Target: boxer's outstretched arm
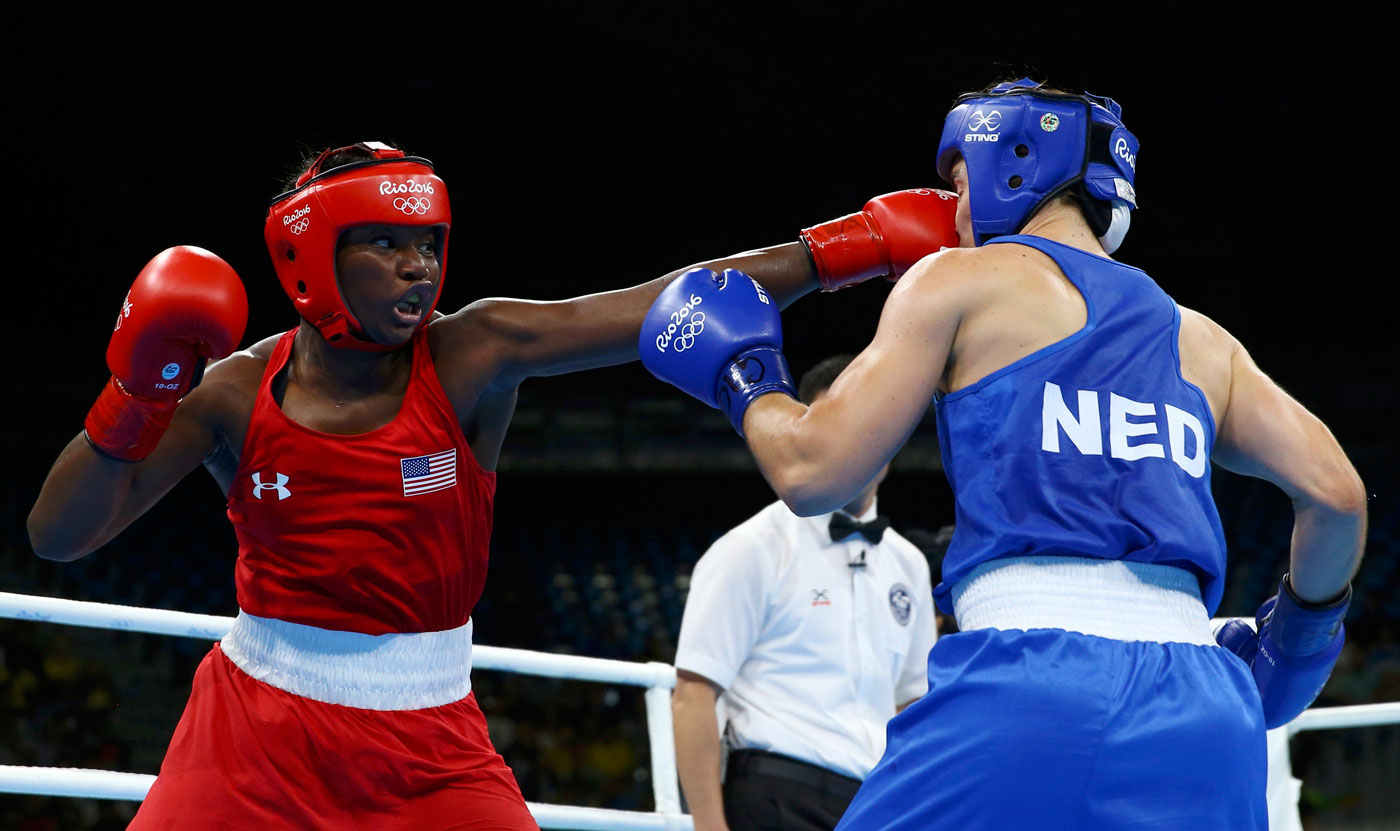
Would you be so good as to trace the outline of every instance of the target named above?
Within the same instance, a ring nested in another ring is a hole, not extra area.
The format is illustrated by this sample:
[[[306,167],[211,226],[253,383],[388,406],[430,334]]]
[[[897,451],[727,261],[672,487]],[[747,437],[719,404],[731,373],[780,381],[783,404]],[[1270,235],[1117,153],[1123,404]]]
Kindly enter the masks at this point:
[[[970,275],[959,252],[952,251],[920,262],[897,283],[885,305],[874,339],[810,408],[784,395],[766,395],[755,399],[744,415],[743,432],[763,474],[782,500],[798,515],[813,515],[838,509],[852,500],[899,450],[924,416],[943,373],[959,321],[972,296]]]
[[[699,266],[720,273],[732,267],[757,280],[781,308],[817,288],[831,291],[882,275],[894,281],[926,255],[958,245],[955,195],[945,191],[918,188],[876,196],[859,212],[803,229],[797,242],[747,252],[678,269],[655,280],[630,288],[555,302],[490,299],[477,302],[438,325],[438,344],[450,353],[488,335],[496,390],[511,389],[525,377],[557,374],[619,364],[638,359],[637,342],[642,321],[661,291],[681,274]]]
[[[625,289],[594,294],[561,301],[536,301],[502,298],[482,299],[434,324],[447,339],[443,346],[452,350],[454,337],[460,337],[464,345],[487,330],[501,345],[496,387],[511,387],[527,377],[553,375],[625,363],[638,359],[637,342],[643,318],[662,289],[686,269],[680,269],[648,282]],[[740,267],[764,285],[782,307],[821,287],[804,246],[798,242],[738,254],[704,264],[710,268]]]
[[[1242,345],[1231,338],[1229,393],[1213,452],[1213,460],[1230,470],[1270,481],[1285,491],[1292,500],[1295,513],[1289,581],[1300,599],[1317,604],[1341,596],[1359,566],[1366,532],[1366,494],[1361,478],[1326,425],[1262,372]]]

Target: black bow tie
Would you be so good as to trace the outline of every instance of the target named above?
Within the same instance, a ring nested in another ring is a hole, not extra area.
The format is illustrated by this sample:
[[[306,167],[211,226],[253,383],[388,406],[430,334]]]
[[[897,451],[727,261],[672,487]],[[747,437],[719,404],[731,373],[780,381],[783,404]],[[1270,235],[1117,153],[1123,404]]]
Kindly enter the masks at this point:
[[[832,515],[829,528],[832,541],[840,541],[854,533],[860,533],[870,544],[878,544],[890,523],[888,517],[878,516],[872,521],[865,523],[858,521],[843,513],[837,512]]]

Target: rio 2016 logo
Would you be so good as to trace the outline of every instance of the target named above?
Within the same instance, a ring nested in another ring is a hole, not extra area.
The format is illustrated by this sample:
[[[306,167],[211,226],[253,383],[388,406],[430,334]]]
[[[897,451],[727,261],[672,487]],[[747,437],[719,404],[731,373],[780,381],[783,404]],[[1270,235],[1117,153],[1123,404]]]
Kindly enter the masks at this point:
[[[676,353],[684,351],[693,345],[695,339],[704,329],[705,316],[703,312],[696,312],[694,308],[702,304],[702,298],[693,293],[685,304],[670,315],[671,321],[663,332],[656,337],[656,346],[659,351],[664,353],[674,340]]]
[[[1135,172],[1135,165],[1136,159],[1134,153],[1129,152],[1129,146],[1125,138],[1120,136],[1116,141],[1114,147],[1114,153],[1120,158]]]
[[[130,316],[133,306],[130,300],[130,293],[129,290],[123,301],[122,307],[119,313],[114,327],[114,331],[119,330],[122,326],[124,319]]]
[[[398,183],[386,181],[380,183],[378,192],[382,195],[413,193],[419,193],[434,194],[434,189],[431,182],[418,182],[411,179]]]
[[[282,225],[289,226],[307,216],[310,212],[310,206],[303,206],[282,217]]]

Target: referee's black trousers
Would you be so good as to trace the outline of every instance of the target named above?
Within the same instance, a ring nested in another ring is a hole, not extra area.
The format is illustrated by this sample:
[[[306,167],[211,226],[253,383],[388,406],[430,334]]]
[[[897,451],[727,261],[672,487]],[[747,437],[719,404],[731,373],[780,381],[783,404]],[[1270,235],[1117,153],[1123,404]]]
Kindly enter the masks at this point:
[[[729,754],[723,788],[723,806],[730,831],[832,831],[859,789],[860,781],[799,760],[763,751],[744,749]]]

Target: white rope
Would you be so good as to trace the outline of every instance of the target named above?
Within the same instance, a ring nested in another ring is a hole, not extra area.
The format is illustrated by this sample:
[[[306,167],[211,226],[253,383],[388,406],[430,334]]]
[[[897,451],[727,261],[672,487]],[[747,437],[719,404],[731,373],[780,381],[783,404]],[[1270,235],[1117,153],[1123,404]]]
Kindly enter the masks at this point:
[[[651,688],[673,689],[676,683],[676,672],[673,666],[657,662],[639,663],[500,647],[476,646],[473,650],[473,668],[510,671],[539,676],[619,684]]]
[[[541,829],[576,829],[580,831],[693,831],[693,820],[689,815],[673,814],[650,814],[593,808],[549,805],[533,803],[526,803]]]
[[[0,766],[0,793],[7,793],[138,801],[143,801],[156,779],[154,775],[82,769],[11,766]],[[534,803],[527,803],[527,807],[542,829],[572,829],[580,831],[688,831],[694,827],[691,817],[677,813],[668,814],[648,813]]]
[[[156,609],[0,592],[0,617],[115,630],[188,637],[211,641],[221,639],[233,625],[235,618]],[[674,688],[676,677],[674,667],[659,663],[641,663],[498,647],[476,646],[473,651],[473,668],[518,672],[531,675],[647,687]]]
[[[143,801],[156,779],[156,775],[85,769],[17,766],[0,766],[0,793],[7,793],[138,801]]]
[[[1289,735],[1308,730],[1338,729],[1400,723],[1400,702],[1384,702],[1371,704],[1320,708],[1313,708],[1305,711],[1287,725]]]
[[[235,618],[36,596],[0,592],[0,617],[41,622],[59,623],[105,629],[189,637],[218,641],[231,627]]]

